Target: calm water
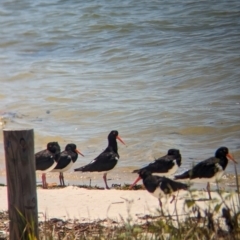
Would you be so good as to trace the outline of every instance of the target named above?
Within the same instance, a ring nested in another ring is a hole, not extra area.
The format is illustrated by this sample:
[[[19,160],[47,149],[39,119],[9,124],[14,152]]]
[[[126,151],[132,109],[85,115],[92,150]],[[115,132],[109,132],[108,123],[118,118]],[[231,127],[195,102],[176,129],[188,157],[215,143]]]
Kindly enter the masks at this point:
[[[228,147],[238,161],[240,156],[240,1],[137,1],[130,0],[122,1],[43,1],[16,1],[2,0],[0,4],[0,81],[1,85],[0,100],[0,115],[2,123],[6,122],[4,128],[33,128],[35,135],[35,151],[43,150],[49,140],[57,140],[63,149],[67,142],[75,142],[80,150],[85,154],[85,158],[80,156],[74,167],[79,167],[87,163],[99,154],[106,146],[107,142],[106,138],[110,130],[117,129],[128,147],[119,144],[120,162],[109,176],[117,182],[132,181],[135,177],[128,172],[166,153],[169,148],[180,148],[183,158],[182,172],[193,163],[212,156],[217,148],[224,145]],[[87,183],[90,174],[73,173],[72,169],[66,176],[69,182]],[[5,180],[4,152],[1,133],[0,140],[0,157],[1,181]],[[228,174],[233,173],[233,165],[231,162],[226,169]],[[57,172],[49,176],[57,179]],[[100,179],[103,175],[95,174]]]

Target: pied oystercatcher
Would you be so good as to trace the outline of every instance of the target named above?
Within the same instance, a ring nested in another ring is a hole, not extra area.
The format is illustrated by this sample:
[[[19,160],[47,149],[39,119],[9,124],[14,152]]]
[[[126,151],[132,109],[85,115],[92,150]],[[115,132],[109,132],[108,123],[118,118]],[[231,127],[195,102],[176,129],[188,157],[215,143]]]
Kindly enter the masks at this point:
[[[58,161],[60,156],[60,147],[58,143],[59,142],[49,142],[47,145],[47,149],[41,151],[36,153],[35,155],[36,171],[38,171],[42,172],[42,186],[43,188],[47,188],[46,175],[46,173],[53,170],[57,164]]]
[[[139,174],[139,180],[141,179],[143,180],[143,184],[147,191],[155,197],[159,199],[159,203],[162,210],[162,205],[161,198],[167,195],[173,195],[173,199],[171,200],[171,204],[175,197],[173,193],[180,190],[186,190],[188,189],[188,185],[180,182],[174,181],[166,177],[157,176],[152,174],[149,170],[143,169],[138,172]]]
[[[161,157],[155,160],[155,161],[140,169],[134,170],[133,173],[140,173],[138,172],[144,169],[156,174],[156,175],[163,176],[168,176],[174,174],[178,169],[181,165],[181,155],[179,150],[177,149],[169,149],[167,155]],[[134,183],[130,186],[130,189],[141,179],[137,178]]]
[[[122,140],[118,134],[118,131],[114,130],[109,133],[108,138],[108,145],[106,149],[98,156],[88,164],[82,167],[75,169],[74,170],[74,171],[91,172],[104,172],[103,178],[105,183],[106,188],[109,189],[107,182],[106,175],[107,177],[107,172],[113,169],[116,165],[120,157],[118,153],[118,148],[116,139],[117,139],[122,143],[125,145],[124,141]]]
[[[237,163],[230,153],[227,147],[221,147],[217,149],[217,150],[214,157],[211,157],[205,160],[200,162],[197,164],[191,169],[179,175],[176,175],[175,178],[177,181],[178,179],[185,180],[189,180],[193,182],[207,182],[207,189],[209,197],[210,200],[211,198],[210,190],[210,186],[209,182],[215,182],[219,180],[220,180],[223,175],[228,163],[228,158],[232,160],[233,162]]]
[[[74,143],[70,143],[66,145],[65,150],[61,152],[60,157],[56,166],[52,171],[53,172],[59,172],[59,176],[60,184],[61,186],[65,186],[63,172],[69,170],[76,161],[78,157],[78,154],[84,156],[77,148],[77,147]]]

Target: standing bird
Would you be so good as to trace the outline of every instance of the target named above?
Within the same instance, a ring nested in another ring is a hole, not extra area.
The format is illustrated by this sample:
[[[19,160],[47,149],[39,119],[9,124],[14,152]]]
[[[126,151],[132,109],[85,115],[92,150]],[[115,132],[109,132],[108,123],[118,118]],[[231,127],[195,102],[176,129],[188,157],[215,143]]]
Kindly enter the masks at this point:
[[[162,205],[161,198],[167,195],[172,195],[173,197],[174,198],[171,200],[171,204],[175,197],[173,193],[180,190],[186,190],[188,189],[188,185],[183,183],[177,182],[165,177],[157,176],[153,175],[150,171],[145,169],[141,169],[139,172],[139,179],[143,179],[143,184],[147,191],[155,197],[159,199],[159,204],[162,211]]]
[[[36,171],[38,171],[42,172],[42,186],[43,188],[47,188],[46,175],[46,173],[53,170],[57,164],[58,161],[60,156],[60,147],[58,143],[59,142],[49,142],[47,145],[47,149],[41,151],[35,154]]]
[[[104,172],[103,177],[105,184],[106,188],[109,189],[107,182],[106,175],[107,177],[107,172],[113,169],[116,165],[120,157],[118,153],[118,148],[116,139],[117,139],[122,143],[125,145],[124,141],[122,140],[118,134],[118,131],[114,130],[109,133],[108,138],[108,145],[106,149],[98,156],[88,164],[82,167],[75,169],[74,170],[74,171],[91,172]]]
[[[61,152],[59,160],[56,166],[52,171],[53,172],[59,172],[59,176],[60,184],[61,186],[65,186],[63,172],[69,170],[76,161],[78,157],[78,154],[85,156],[78,150],[76,145],[72,143],[66,145],[65,150]]]
[[[200,162],[197,164],[191,169],[185,172],[180,175],[176,175],[175,177],[176,181],[178,179],[186,180],[187,179],[193,182],[207,182],[207,189],[209,197],[209,199],[211,199],[210,186],[209,182],[215,182],[219,180],[220,180],[223,175],[228,163],[228,158],[232,160],[233,162],[237,163],[229,152],[228,148],[226,147],[219,147],[215,153],[215,157],[211,157],[205,160]]]
[[[161,157],[155,160],[155,161],[140,169],[134,170],[133,173],[138,173],[142,170],[144,169],[156,174],[156,175],[163,176],[168,176],[174,174],[178,169],[181,165],[181,155],[179,150],[177,149],[169,149],[167,155]],[[130,186],[130,190],[134,185],[135,187],[136,183],[141,179],[137,178],[134,183]]]

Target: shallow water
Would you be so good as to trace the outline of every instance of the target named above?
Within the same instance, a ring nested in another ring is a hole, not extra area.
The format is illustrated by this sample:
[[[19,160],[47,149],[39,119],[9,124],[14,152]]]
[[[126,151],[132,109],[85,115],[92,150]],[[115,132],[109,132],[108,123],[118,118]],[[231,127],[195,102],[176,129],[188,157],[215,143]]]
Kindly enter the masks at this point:
[[[80,157],[74,168],[86,164],[100,153],[106,146],[108,133],[116,128],[128,147],[119,144],[120,161],[115,170],[119,174],[124,171],[128,172],[166,153],[169,148],[180,148],[183,158],[182,172],[194,162],[205,159],[213,155],[218,147],[226,145],[238,160],[240,156],[240,46],[240,1],[213,1],[209,2],[179,1],[139,1],[112,2],[108,1],[91,1],[84,3],[73,1],[4,1],[0,2],[0,22],[1,28],[0,49],[1,121],[5,128],[33,128],[35,136],[35,151],[42,150],[48,141],[57,140],[63,149],[67,142],[75,142],[86,157]],[[1,134],[0,153],[0,168],[4,172],[4,153]],[[227,166],[227,173],[233,173],[233,163]]]

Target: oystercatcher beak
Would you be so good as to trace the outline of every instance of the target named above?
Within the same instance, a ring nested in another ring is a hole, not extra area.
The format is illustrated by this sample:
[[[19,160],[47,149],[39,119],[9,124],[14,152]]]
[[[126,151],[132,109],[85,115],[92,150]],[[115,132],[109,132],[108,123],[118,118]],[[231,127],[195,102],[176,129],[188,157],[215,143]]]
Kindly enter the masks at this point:
[[[233,161],[233,162],[237,164],[237,162],[229,152],[227,155],[227,157]]]
[[[141,180],[141,177],[139,175],[138,177],[134,182],[129,188],[130,189],[131,189],[135,186],[137,182]]]
[[[77,149],[76,148],[75,152],[83,156],[84,158],[84,155]]]
[[[120,136],[115,137],[122,143],[125,145],[126,145],[122,139],[121,140]]]

